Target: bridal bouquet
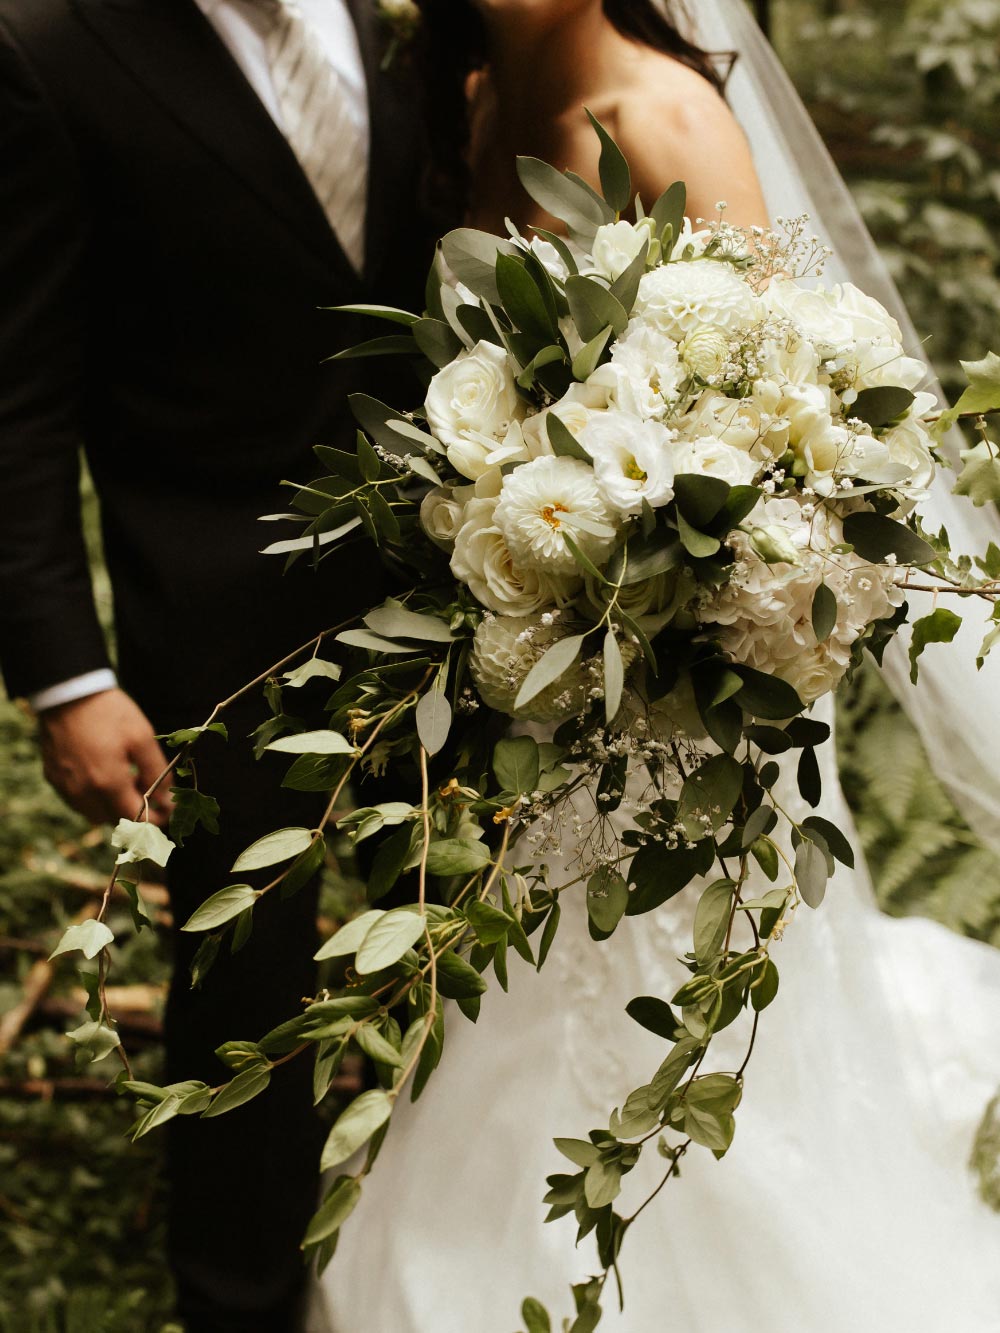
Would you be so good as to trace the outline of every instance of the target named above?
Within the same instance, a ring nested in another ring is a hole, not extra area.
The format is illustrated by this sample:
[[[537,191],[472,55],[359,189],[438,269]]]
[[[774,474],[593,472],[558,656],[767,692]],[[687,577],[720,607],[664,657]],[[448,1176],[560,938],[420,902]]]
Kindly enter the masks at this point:
[[[401,1095],[419,1095],[443,1053],[447,998],[472,1022],[491,978],[506,989],[508,950],[542,967],[573,892],[583,896],[596,949],[625,917],[650,913],[688,889],[691,942],[672,995],[635,997],[629,1016],[664,1039],[664,1057],[589,1136],[556,1141],[571,1169],[549,1178],[550,1218],[574,1213],[581,1235],[596,1234],[599,1275],[575,1290],[574,1333],[596,1327],[603,1288],[634,1218],[615,1209],[623,1178],[656,1142],[668,1180],[692,1144],[723,1156],[732,1141],[746,1063],[734,1074],[705,1068],[714,1035],[739,1020],[748,1024],[747,1054],[779,979],[770,949],[801,902],[817,908],[836,862],[853,863],[844,832],[817,814],[796,820],[775,794],[782,754],[794,761],[803,801],[815,809],[821,796],[816,750],[830,731],[808,708],[838,686],[867,649],[877,657],[904,621],[915,567],[924,586],[996,600],[1000,553],[993,547],[975,566],[920,529],[919,512],[936,467],[936,441],[957,417],[1000,407],[1000,358],[970,364],[971,385],[954,411],[942,413],[887,311],[855,288],[805,284],[826,255],[800,218],[776,233],[687,220],[682,184],[627,222],[632,186],[623,156],[599,124],[602,193],[532,158],[519,163],[525,189],[569,234],[500,238],[464,228],[445,237],[427,288],[427,313],[355,306],[398,330],[339,356],[412,354],[425,364],[426,399],[415,413],[356,395],[357,452],[316,448],[324,474],[294,494],[305,531],[268,549],[318,559],[360,538],[377,546],[399,587],[361,620],[318,637],[304,661],[277,664],[267,686],[273,716],[257,733],[258,748],[290,756],[286,785],[330,794],[318,827],[271,830],[237,859],[231,883],[196,910],[184,929],[206,932],[196,968],[203,973],[229,930],[238,948],[263,894],[295,892],[322,864],[330,821],[370,848],[369,909],[337,931],[316,954],[346,964],[346,985],[317,997],[273,1032],[219,1048],[227,1080],[152,1086],[121,1078],[143,1106],[136,1136],[178,1114],[219,1115],[264,1092],[276,1064],[311,1056],[319,1101],[351,1048],[372,1058],[379,1082],[344,1109],[328,1135],[322,1167],[340,1168],[304,1240],[325,1262],[358,1199]],[[102,955],[89,1024],[74,1035],[96,1053],[121,1048],[105,999],[107,927],[96,920],[60,946]],[[191,784],[190,748],[219,726],[216,714],[176,736],[180,835],[209,820],[214,803]],[[165,863],[171,841],[143,820],[119,825],[120,874],[145,856]],[[398,799],[343,813],[341,796],[358,770],[396,776]],[[313,729],[287,711],[282,697],[319,677],[333,688],[323,725]],[[959,481],[979,504],[996,494],[998,465],[984,433]],[[913,675],[925,644],[953,639],[960,617],[940,606],[912,626]],[[550,1328],[549,1315],[530,1298],[521,1313],[530,1333]],[[544,860],[558,854],[566,869],[556,878]]]

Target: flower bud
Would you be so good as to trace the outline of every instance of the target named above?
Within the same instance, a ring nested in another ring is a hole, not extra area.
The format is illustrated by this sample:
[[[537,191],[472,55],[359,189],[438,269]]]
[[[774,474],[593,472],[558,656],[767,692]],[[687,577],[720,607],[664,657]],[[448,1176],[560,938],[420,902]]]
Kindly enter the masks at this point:
[[[786,529],[779,524],[754,527],[751,531],[750,540],[755,553],[768,564],[777,563],[787,563],[797,566],[801,564],[799,552],[789,537]]]
[[[724,334],[717,329],[707,326],[702,326],[695,329],[682,344],[680,349],[685,364],[691,373],[707,381],[719,372],[725,363],[728,355],[728,341]]]

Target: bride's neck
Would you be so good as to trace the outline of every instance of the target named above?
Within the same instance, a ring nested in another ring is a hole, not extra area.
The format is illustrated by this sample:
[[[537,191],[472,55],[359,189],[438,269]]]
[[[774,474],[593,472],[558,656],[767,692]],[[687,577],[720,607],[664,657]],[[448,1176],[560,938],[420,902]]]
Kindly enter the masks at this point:
[[[615,58],[619,44],[626,43],[604,14],[601,2],[578,4],[569,11],[557,15],[487,10],[484,15],[489,36],[489,75],[493,93],[506,114],[517,113],[518,119],[530,120],[540,116],[552,116],[580,102],[601,79],[601,66]]]

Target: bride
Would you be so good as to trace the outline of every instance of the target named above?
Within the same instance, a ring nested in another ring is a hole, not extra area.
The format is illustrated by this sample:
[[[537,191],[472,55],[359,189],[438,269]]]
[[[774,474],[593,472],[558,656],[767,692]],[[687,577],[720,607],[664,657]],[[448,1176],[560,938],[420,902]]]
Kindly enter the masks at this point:
[[[976,1123],[1000,1079],[1000,955],[926,921],[891,921],[877,912],[863,868],[839,871],[820,911],[796,914],[777,953],[782,991],[760,1027],[733,1146],[722,1162],[694,1154],[631,1231],[621,1259],[626,1311],[605,1288],[601,1328],[646,1333],[673,1327],[699,1333],[938,1333],[983,1333],[1000,1328],[1000,1218],[980,1202],[966,1164]],[[676,960],[690,947],[688,894],[647,917],[625,919],[611,940],[596,945],[588,936],[584,903],[566,919],[542,973],[513,960],[509,996],[488,992],[476,1031],[453,1012],[442,1065],[418,1103],[402,1109],[316,1294],[312,1328],[327,1333],[513,1333],[523,1297],[535,1296],[560,1320],[572,1310],[567,1286],[599,1270],[591,1237],[574,1250],[574,1219],[543,1224],[544,1177],[564,1169],[551,1138],[585,1135],[632,1085],[629,1076],[658,1065],[663,1045],[625,1016],[624,1005],[637,991],[668,996],[684,976]],[[596,144],[581,108],[588,105],[618,139],[648,200],[677,178],[688,182],[690,214],[711,216],[722,198],[737,226],[810,209],[864,287],[888,304],[897,302],[843,189],[740,0],[698,3],[701,40],[740,53],[725,102],[712,63],[651,0],[481,0],[474,3],[425,4],[437,80],[440,188],[465,190],[470,223],[488,230],[551,224],[520,191],[513,167],[515,153],[533,154],[596,181]],[[903,694],[946,781],[980,834],[1000,846],[1000,776],[989,773],[996,680],[975,676],[974,629],[943,666],[925,658],[923,688]],[[953,508],[942,477],[934,517],[948,522],[955,548],[986,544],[989,519]],[[824,815],[850,831],[830,742],[825,746]],[[789,783],[787,806],[803,808]]]

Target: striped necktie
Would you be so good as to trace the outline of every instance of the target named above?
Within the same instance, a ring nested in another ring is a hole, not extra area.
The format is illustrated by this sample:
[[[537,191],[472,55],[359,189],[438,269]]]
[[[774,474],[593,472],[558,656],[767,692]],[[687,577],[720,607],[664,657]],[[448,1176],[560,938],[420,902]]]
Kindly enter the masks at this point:
[[[358,273],[364,266],[367,180],[361,131],[350,111],[350,100],[340,75],[327,58],[320,37],[305,19],[297,0],[265,0],[264,7],[272,22],[266,39],[266,52],[286,138],[315,193],[343,249]]]

